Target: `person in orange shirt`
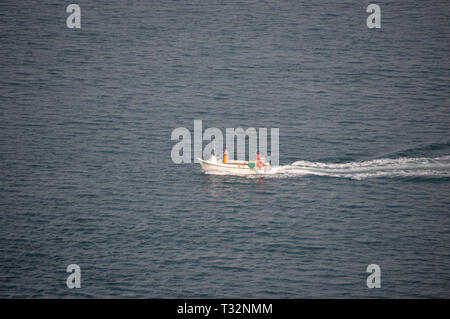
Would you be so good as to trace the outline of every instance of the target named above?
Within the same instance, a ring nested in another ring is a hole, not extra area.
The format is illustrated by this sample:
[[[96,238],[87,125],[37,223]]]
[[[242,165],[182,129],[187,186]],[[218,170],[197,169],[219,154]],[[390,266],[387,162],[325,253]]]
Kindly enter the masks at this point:
[[[224,147],[223,154],[223,162],[225,165],[228,161],[228,152],[226,148],[227,147]]]

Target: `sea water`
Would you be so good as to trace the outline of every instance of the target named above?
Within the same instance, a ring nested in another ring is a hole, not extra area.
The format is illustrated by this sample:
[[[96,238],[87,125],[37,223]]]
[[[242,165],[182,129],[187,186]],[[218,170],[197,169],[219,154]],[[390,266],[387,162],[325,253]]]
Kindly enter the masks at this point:
[[[0,2],[0,297],[8,297],[291,298],[330,297],[450,297],[450,124],[449,85],[450,33],[448,1],[381,1],[381,29],[369,29],[366,24],[368,1],[83,1],[77,1],[81,9],[81,29],[66,28],[66,3],[58,1],[4,1]],[[205,127],[279,128],[280,165],[267,177],[212,176],[203,174],[199,164],[173,164],[171,133],[177,127],[193,128],[194,120],[202,120]],[[67,289],[67,265],[78,264],[81,270],[81,289]],[[369,289],[366,284],[368,264],[381,266],[381,288]]]

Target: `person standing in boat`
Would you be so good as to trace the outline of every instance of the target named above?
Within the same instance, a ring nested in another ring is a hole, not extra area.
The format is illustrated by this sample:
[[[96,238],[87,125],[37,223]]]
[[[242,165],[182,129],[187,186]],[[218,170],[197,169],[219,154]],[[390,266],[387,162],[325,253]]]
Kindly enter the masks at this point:
[[[226,148],[227,147],[224,147],[223,154],[223,162],[225,165],[228,161],[228,152]]]
[[[217,162],[216,151],[216,147],[215,144],[211,152],[211,157],[210,161],[214,164],[218,163]]]

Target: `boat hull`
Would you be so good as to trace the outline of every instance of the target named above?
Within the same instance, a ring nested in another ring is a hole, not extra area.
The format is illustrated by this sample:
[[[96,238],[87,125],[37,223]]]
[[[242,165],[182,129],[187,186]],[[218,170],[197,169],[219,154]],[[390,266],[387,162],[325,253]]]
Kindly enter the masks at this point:
[[[247,165],[243,163],[242,164],[236,161],[232,164],[214,163],[209,162],[204,160],[198,159],[199,163],[206,174],[227,175],[262,175],[267,174],[270,169],[269,165],[264,167],[265,168],[257,169],[251,168]]]

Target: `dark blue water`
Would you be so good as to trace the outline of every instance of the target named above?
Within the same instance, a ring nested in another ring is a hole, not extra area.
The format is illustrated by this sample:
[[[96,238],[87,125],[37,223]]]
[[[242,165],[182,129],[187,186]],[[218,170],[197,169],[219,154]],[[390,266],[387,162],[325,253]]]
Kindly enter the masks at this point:
[[[369,297],[450,297],[450,46],[449,1],[377,1],[381,8],[382,28],[374,31],[366,27],[368,1],[93,1],[77,1],[81,8],[81,31],[66,28],[66,1],[1,1],[0,14],[0,297],[243,297],[250,298]],[[198,164],[175,165],[171,160],[171,132],[179,126],[193,130],[194,119],[203,119],[203,127],[280,128],[280,173],[264,178],[203,175]],[[81,289],[66,288],[66,266],[77,263],[82,270]],[[381,266],[381,289],[366,288],[366,268],[370,263]]]

